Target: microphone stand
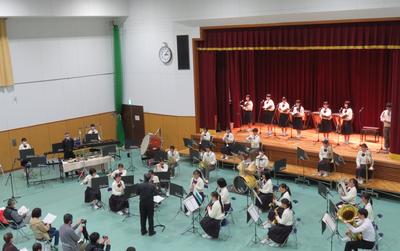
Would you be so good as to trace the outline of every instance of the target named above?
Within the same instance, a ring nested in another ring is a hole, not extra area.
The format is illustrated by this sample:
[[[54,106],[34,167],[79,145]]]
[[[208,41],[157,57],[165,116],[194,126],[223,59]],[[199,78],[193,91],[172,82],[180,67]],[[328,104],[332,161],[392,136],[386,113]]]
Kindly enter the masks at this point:
[[[243,127],[243,112],[242,105],[243,101],[240,101],[239,105],[240,113],[239,111],[240,121],[240,125],[238,133],[239,132],[243,132],[242,125]]]
[[[359,120],[360,130],[360,140],[359,144],[361,147],[362,141],[362,136],[361,131],[363,127],[362,123],[360,122],[362,122],[361,117],[362,113],[364,109],[364,107],[362,107],[359,111],[358,122]]]
[[[11,171],[9,172],[7,180],[5,184],[7,187],[8,181],[10,181],[11,191],[11,197],[7,199],[3,200],[3,202],[8,201],[10,199],[14,199],[12,200],[16,201],[16,199],[22,198],[19,196],[15,196],[14,189],[13,173],[16,161],[17,161],[17,158],[15,158],[13,162]]]
[[[261,135],[262,134],[261,130],[262,126],[262,122],[260,121],[262,106],[261,105],[264,101],[263,99],[260,103],[260,106],[258,116],[258,122],[260,123],[259,126],[259,134]]]

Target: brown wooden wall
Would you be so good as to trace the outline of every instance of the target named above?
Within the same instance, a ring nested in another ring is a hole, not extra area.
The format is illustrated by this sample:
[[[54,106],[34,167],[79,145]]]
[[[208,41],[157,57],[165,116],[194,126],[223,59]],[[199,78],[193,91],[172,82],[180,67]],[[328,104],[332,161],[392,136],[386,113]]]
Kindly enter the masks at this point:
[[[83,128],[87,127],[92,123],[97,125],[101,125],[101,133],[102,139],[116,139],[116,122],[114,112],[107,112],[109,113],[104,113],[71,119],[42,124],[33,126],[9,130],[4,131],[0,131],[0,163],[5,171],[10,170],[11,169],[13,160],[18,156],[18,148],[21,138],[26,137],[29,143],[35,150],[35,154],[42,154],[51,151],[51,144],[61,142],[66,131],[70,132],[73,137],[77,137],[79,128]],[[16,146],[12,146],[12,140],[16,139]],[[85,134],[84,130],[82,130],[82,134]],[[19,167],[19,161],[16,166]]]

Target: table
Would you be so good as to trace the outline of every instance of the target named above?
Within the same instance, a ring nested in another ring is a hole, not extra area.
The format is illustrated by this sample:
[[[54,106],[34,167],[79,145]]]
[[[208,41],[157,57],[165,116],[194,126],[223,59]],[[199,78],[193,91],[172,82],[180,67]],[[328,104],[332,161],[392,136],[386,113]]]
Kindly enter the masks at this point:
[[[367,135],[371,135],[375,136],[375,138],[374,142],[379,142],[379,131],[380,131],[379,127],[374,127],[364,126],[360,131],[360,137],[361,142],[366,142]]]
[[[86,168],[98,166],[103,165],[107,165],[107,168],[111,162],[112,158],[111,156],[99,156],[101,157],[97,157],[85,159],[80,159],[82,160],[77,159],[65,161],[62,161],[62,165],[63,171],[64,173],[78,170]]]

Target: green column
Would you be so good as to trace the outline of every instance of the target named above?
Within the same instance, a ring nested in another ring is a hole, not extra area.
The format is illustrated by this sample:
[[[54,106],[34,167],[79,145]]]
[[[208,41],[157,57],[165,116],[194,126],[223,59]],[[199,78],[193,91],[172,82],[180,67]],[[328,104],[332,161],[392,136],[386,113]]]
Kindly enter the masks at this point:
[[[122,83],[123,85],[123,75],[122,68],[121,51],[120,38],[119,29],[118,25],[113,25],[114,49],[114,87],[115,107],[115,111],[117,115],[117,125],[116,129],[117,135],[117,139],[121,142],[120,146],[125,144],[125,137],[123,127],[121,114],[122,108],[123,88]]]

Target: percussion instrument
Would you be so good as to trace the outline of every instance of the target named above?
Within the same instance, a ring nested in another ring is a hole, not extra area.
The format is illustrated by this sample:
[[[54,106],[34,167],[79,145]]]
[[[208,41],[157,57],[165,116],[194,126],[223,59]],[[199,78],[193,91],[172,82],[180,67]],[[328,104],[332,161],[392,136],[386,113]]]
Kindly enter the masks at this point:
[[[339,113],[333,113],[332,116],[332,120],[333,118],[334,125],[336,129],[336,132],[339,133],[341,132],[341,128],[343,120],[342,119]]]
[[[313,123],[315,128],[318,129],[321,122],[321,119],[320,114],[317,110],[316,112],[312,112],[311,114]]]
[[[154,134],[150,133],[143,138],[140,148],[140,151],[141,155],[145,155],[146,153],[147,152],[161,149],[161,138]]]
[[[252,175],[247,175],[245,176],[238,176],[234,178],[233,185],[236,191],[241,194],[245,194],[248,192],[249,188],[253,189],[256,188],[257,184],[257,182],[256,178]]]
[[[241,162],[237,167],[240,176],[255,175],[257,171],[257,167],[254,161],[249,164],[247,164],[243,162]]]

